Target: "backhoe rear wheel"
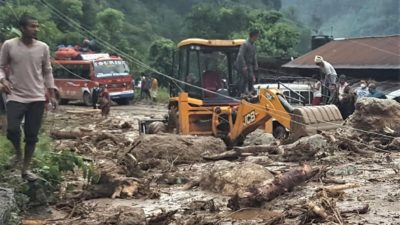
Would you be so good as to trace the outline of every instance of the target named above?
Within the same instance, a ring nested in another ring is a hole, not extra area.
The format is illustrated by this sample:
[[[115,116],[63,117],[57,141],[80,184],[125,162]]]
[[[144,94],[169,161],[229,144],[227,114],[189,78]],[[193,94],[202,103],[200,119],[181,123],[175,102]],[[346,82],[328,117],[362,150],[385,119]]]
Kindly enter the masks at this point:
[[[149,124],[148,129],[148,133],[151,134],[157,134],[162,133],[166,131],[166,127],[164,123],[159,121],[155,122],[153,122]]]

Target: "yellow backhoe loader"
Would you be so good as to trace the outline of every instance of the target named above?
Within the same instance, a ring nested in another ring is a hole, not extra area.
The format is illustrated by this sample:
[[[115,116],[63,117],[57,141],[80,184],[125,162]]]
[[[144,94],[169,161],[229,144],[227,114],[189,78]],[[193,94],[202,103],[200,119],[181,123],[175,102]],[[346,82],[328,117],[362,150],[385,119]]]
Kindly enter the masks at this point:
[[[343,120],[338,109],[335,105],[292,107],[278,89],[263,88],[258,90],[257,95],[239,98],[238,90],[240,79],[233,65],[240,46],[245,40],[219,40],[187,39],[178,43],[177,60],[177,72],[172,76],[186,83],[171,82],[170,97],[168,106],[169,110],[168,116],[163,120],[140,120],[139,129],[141,133],[156,133],[160,131],[178,133],[184,135],[208,135],[222,138],[229,147],[240,145],[248,134],[259,128],[269,127],[270,132],[277,138],[287,138],[294,141],[301,137],[316,133],[320,131],[336,129]]]

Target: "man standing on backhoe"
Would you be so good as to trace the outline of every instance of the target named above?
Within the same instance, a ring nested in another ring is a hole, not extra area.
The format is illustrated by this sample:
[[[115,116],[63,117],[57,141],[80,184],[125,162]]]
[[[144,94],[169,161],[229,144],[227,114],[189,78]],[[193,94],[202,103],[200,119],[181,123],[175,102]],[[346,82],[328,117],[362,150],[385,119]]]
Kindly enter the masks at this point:
[[[252,92],[254,89],[253,85],[255,80],[255,73],[258,69],[258,64],[257,59],[255,42],[256,42],[259,36],[259,30],[252,30],[249,34],[249,38],[241,45],[235,64],[235,68],[237,69],[239,74],[241,75],[240,90],[241,95],[242,95],[248,92]]]

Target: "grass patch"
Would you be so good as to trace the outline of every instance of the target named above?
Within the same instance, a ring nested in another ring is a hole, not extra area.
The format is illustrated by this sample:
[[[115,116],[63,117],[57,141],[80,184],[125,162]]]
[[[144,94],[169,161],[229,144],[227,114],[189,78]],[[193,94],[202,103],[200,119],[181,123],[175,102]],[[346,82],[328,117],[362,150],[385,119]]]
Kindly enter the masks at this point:
[[[168,103],[170,98],[169,89],[165,87],[159,87],[156,100],[157,100],[157,103]],[[135,97],[134,101],[136,102],[140,102],[151,103],[152,101],[153,100],[147,99],[141,99],[140,92],[141,94],[141,92],[140,88],[136,88],[135,91]]]
[[[63,180],[63,173],[77,169],[82,169],[84,177],[91,180],[96,177],[94,166],[93,164],[84,162],[82,158],[75,153],[68,150],[58,152],[54,152],[51,147],[51,138],[44,133],[41,133],[39,137],[39,141],[36,146],[34,157],[32,161],[32,170],[50,183],[52,187],[57,187]],[[6,168],[9,161],[14,155],[12,146],[5,136],[0,136],[0,170],[1,174],[5,174],[8,172],[3,168]],[[2,182],[7,182],[7,176],[2,176]]]

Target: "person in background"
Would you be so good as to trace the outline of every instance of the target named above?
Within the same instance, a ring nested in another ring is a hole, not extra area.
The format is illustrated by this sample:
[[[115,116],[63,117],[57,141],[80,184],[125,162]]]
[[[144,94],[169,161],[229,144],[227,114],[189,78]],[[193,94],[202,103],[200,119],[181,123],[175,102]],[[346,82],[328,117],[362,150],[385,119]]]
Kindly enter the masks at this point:
[[[345,88],[349,85],[346,81],[346,76],[342,74],[343,75],[340,75],[338,84],[339,88],[338,86],[339,99],[340,101],[343,97]]]
[[[150,91],[151,85],[151,80],[147,77],[145,77],[143,82],[144,82],[143,90],[144,94],[144,98],[149,99],[151,99]]]
[[[95,84],[92,90],[92,103],[93,109],[97,109],[98,99],[99,101],[100,90],[99,83],[97,82],[95,82]]]
[[[29,170],[38,139],[39,130],[41,126],[45,108],[46,93],[45,89],[47,88],[50,101],[55,108],[57,106],[54,91],[55,87],[50,57],[50,50],[46,43],[37,40],[37,34],[39,30],[39,21],[34,17],[27,15],[23,15],[19,21],[22,37],[14,38],[6,41],[2,46],[0,53],[0,83],[2,83],[2,91],[7,94],[7,137],[13,145],[15,152],[15,157],[12,163],[13,166],[18,166],[22,160],[21,143],[21,125],[23,118],[25,121],[23,125],[25,144],[24,155],[21,172],[22,178],[28,181],[33,181],[39,178]],[[9,67],[9,73],[7,76],[5,69]]]
[[[346,86],[343,91],[343,95],[341,100],[340,101],[339,105],[339,109],[343,118],[343,119],[347,119],[355,110],[356,95],[351,90],[350,86]]]
[[[360,87],[357,88],[355,92],[357,97],[358,98],[367,97],[369,94],[367,82],[365,80],[361,80],[360,83]]]
[[[333,66],[328,62],[324,60],[322,56],[320,56],[316,55],[314,59],[315,64],[319,67],[320,71],[322,74],[324,78],[322,91],[323,93],[322,94],[324,97],[325,98],[324,103],[325,101],[326,103],[330,96],[330,92],[329,92],[331,83],[332,84],[336,84],[337,76],[337,74]]]
[[[140,99],[143,99],[145,96],[145,91],[144,91],[146,84],[146,80],[145,76],[142,76],[141,78],[140,87],[141,91],[140,94]]]
[[[321,104],[322,96],[322,87],[320,79],[318,79],[318,75],[313,75],[312,79],[316,80],[315,83],[311,84],[310,82],[311,89],[313,92],[312,106],[313,105],[319,105]]]
[[[101,90],[100,95],[100,104],[101,114],[103,118],[107,118],[110,112],[111,102],[111,98],[109,93],[107,89],[108,88],[103,87]]]
[[[235,64],[235,68],[237,69],[239,74],[241,75],[240,92],[243,96],[247,92],[254,92],[255,73],[258,69],[258,66],[255,41],[256,42],[259,36],[260,32],[257,30],[252,30],[249,34],[249,38],[242,44],[239,50]]]
[[[338,106],[339,104],[339,99],[337,87],[335,83],[331,83],[333,84],[330,84],[329,89],[330,94],[328,100],[327,99],[327,104],[333,104]]]
[[[367,97],[371,97],[381,99],[385,99],[387,98],[385,94],[381,92],[376,90],[376,84],[374,83],[370,83],[368,87],[369,95],[368,93]]]
[[[153,78],[151,82],[150,94],[153,101],[153,102],[157,102],[156,101],[158,90],[158,80],[155,78]]]

